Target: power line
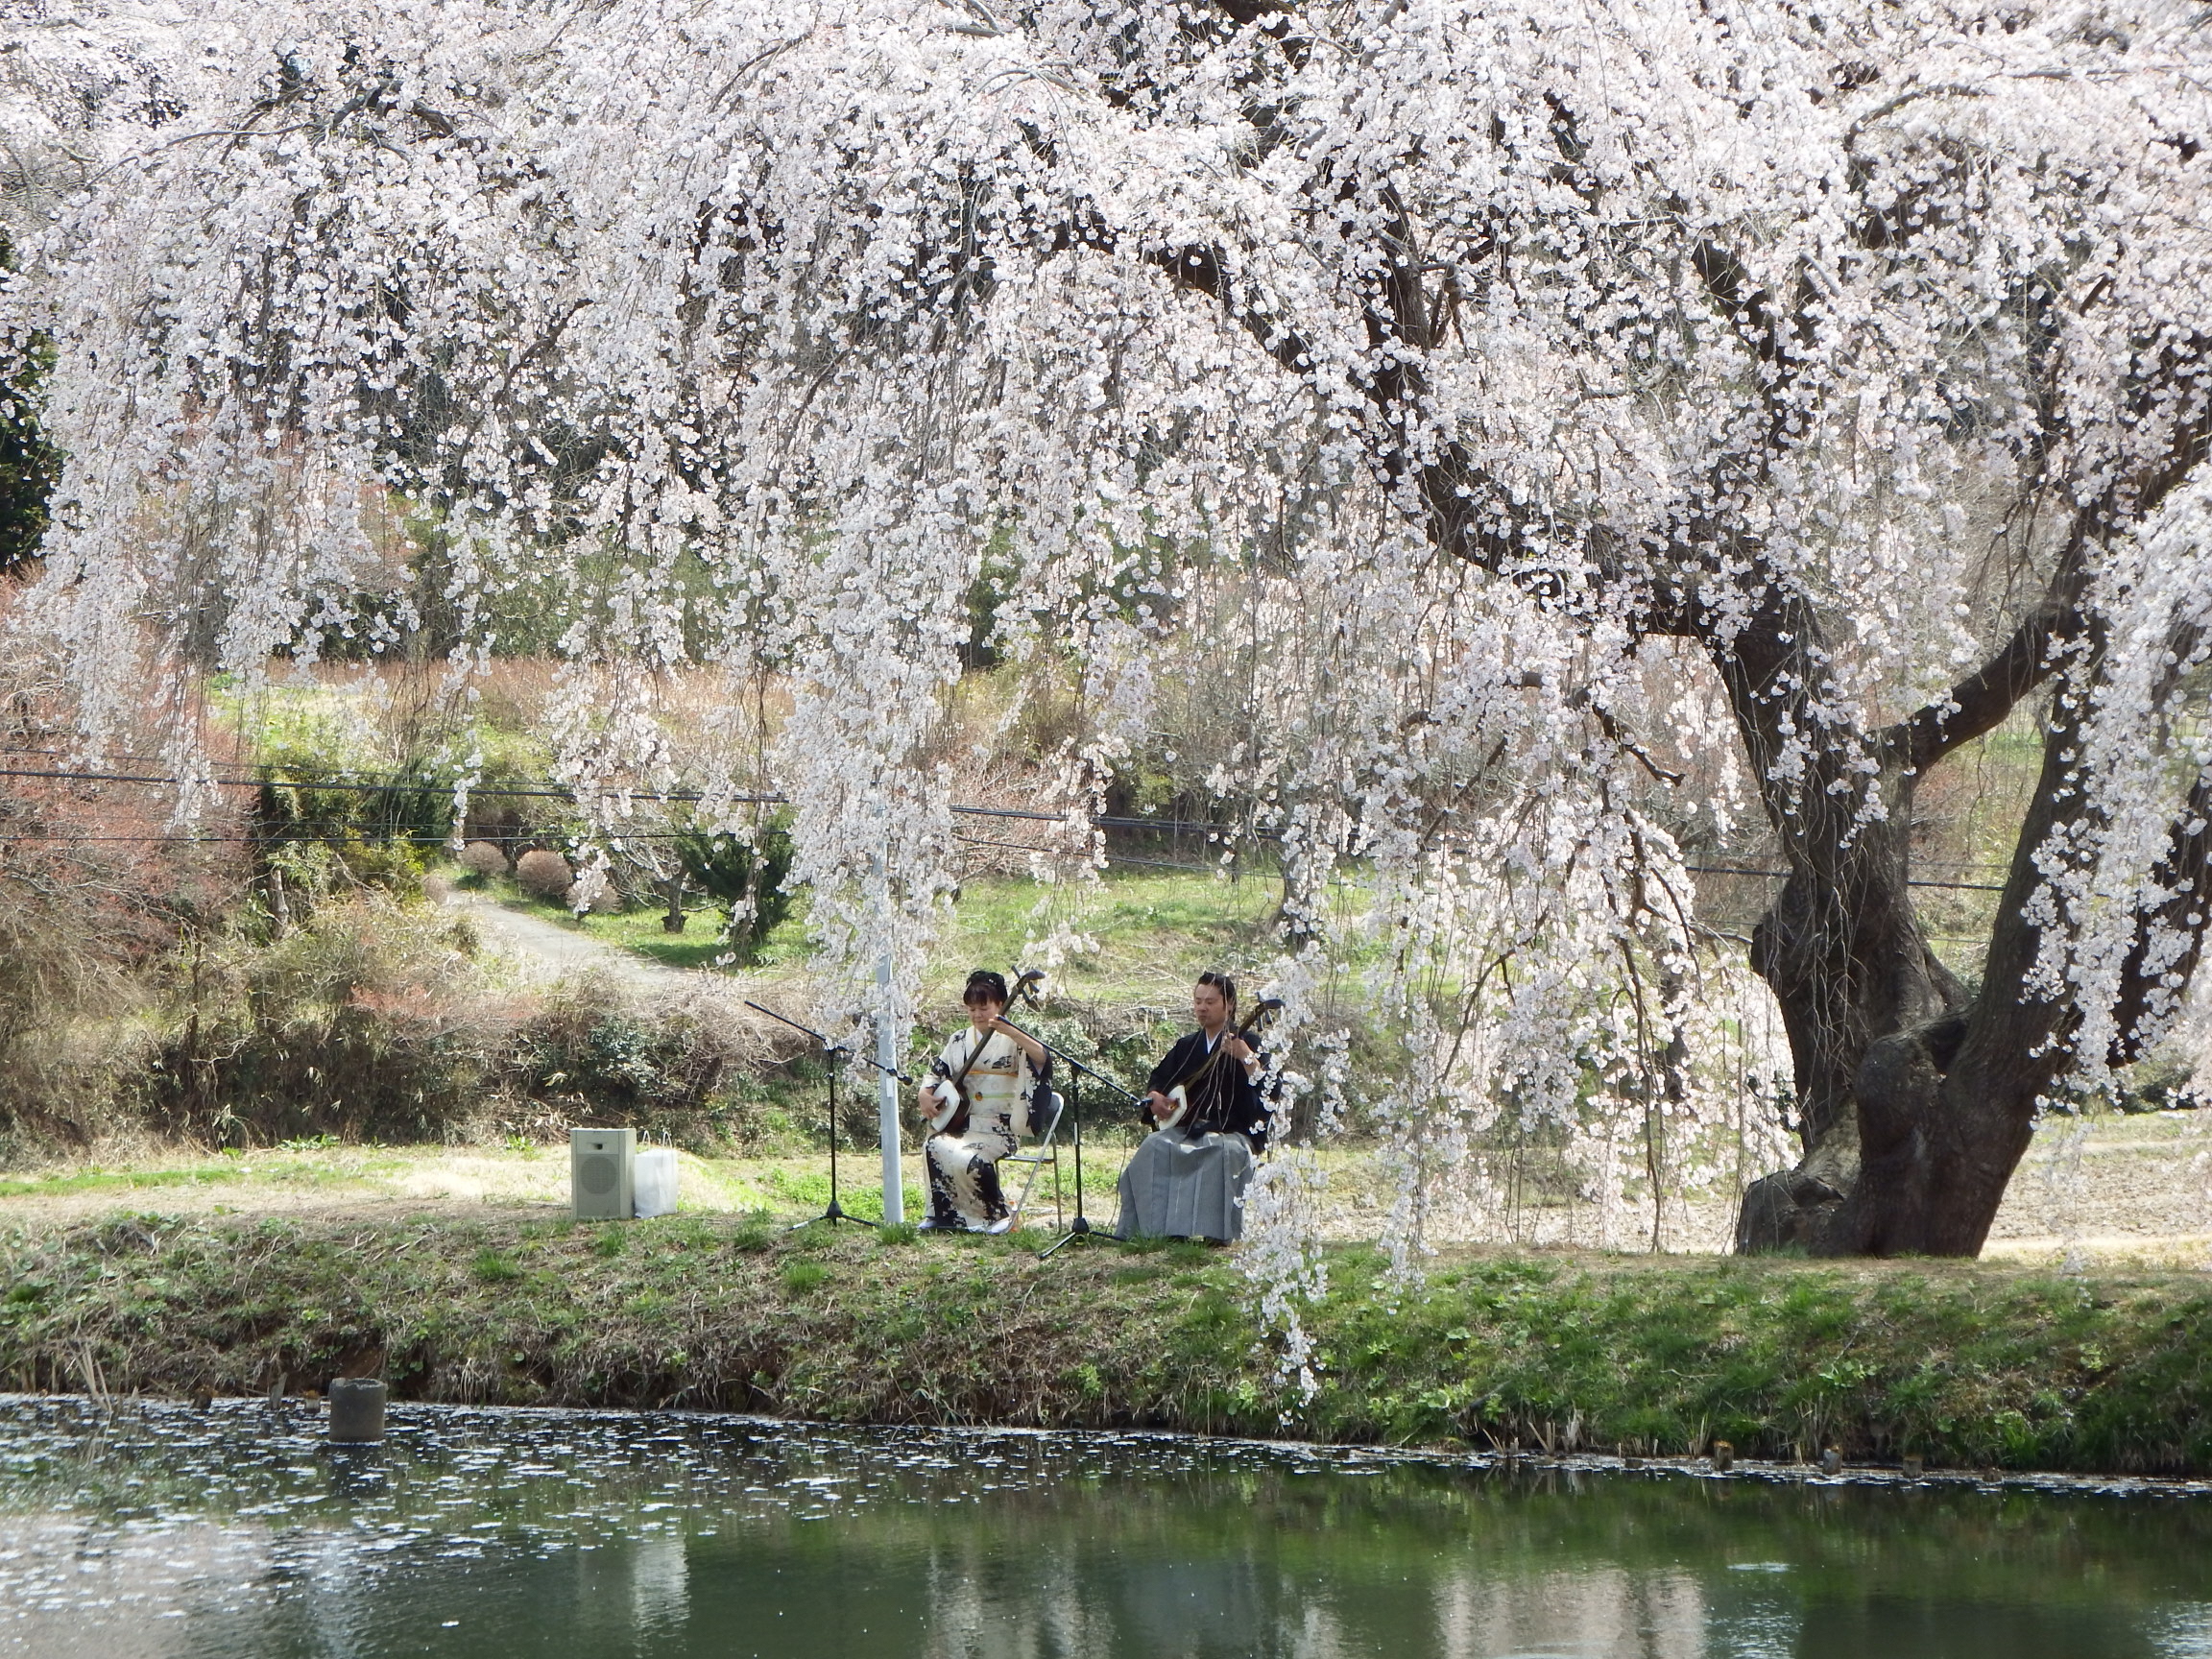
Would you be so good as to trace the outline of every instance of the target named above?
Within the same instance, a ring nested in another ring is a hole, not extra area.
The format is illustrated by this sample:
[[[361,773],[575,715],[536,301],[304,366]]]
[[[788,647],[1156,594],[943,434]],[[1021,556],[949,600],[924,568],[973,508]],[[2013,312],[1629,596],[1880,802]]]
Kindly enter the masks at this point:
[[[361,775],[352,780],[307,780],[219,778],[210,781],[221,787],[275,787],[349,792],[447,790],[456,786],[414,771]],[[1205,836],[1208,840],[1228,840],[1241,835],[1263,842],[1282,839],[1273,831],[1143,815],[1093,814],[1086,821],[1094,827]],[[468,786],[470,797],[576,799],[578,788],[550,779]],[[0,777],[91,780],[178,785],[181,781],[165,775],[132,775],[62,770],[0,770]],[[953,814],[1064,824],[1070,821],[1065,813],[952,804],[949,808]],[[708,791],[636,789],[599,789],[599,796],[621,795],[649,801],[695,803],[709,799]],[[1751,867],[1683,865],[1695,873],[1786,878],[1791,872]],[[739,805],[788,805],[789,796],[773,792],[711,797]],[[1911,885],[2001,892],[2003,885],[1912,878]],[[0,749],[0,757],[61,757],[66,752],[48,749]],[[2009,872],[2009,864],[1934,859],[1961,870]],[[109,750],[109,759],[157,761],[161,757]]]
[[[582,793],[594,793],[602,799],[616,796],[664,803],[696,804],[709,799],[733,805],[789,805],[789,797],[781,793],[713,794],[696,790],[603,789],[586,792],[569,785],[532,782],[527,784],[470,785],[466,792],[472,798],[541,798],[574,800]],[[358,780],[216,777],[193,781],[219,788],[282,788],[310,792],[392,793],[452,792],[454,785],[412,775],[399,775],[405,781],[363,781]],[[165,775],[52,769],[0,768],[0,778],[183,787],[187,781]],[[1084,821],[1098,828],[1125,828],[1205,834],[1210,840],[1238,834],[1234,827],[1118,815],[1091,815]],[[1069,823],[1068,814],[956,804],[949,808],[955,815],[1059,824]],[[1249,831],[1257,839],[1279,839],[1267,831]]]
[[[363,793],[452,792],[452,785],[424,778],[411,782],[371,782],[344,780],[299,780],[276,778],[211,777],[188,781],[222,788],[287,788],[316,792]],[[182,787],[188,781],[166,776],[65,770],[0,769],[0,777]],[[494,787],[469,790],[470,795],[574,799],[576,790],[558,787]],[[738,803],[783,802],[782,796],[731,797]],[[652,799],[699,801],[702,794],[653,794]]]
[[[137,834],[41,832],[11,833],[0,828],[0,849],[10,845],[136,844],[141,845],[228,845],[323,844],[338,838],[310,830],[287,830],[259,833],[152,832]],[[1104,855],[1107,864],[1214,873],[1219,866],[1136,858],[1108,851]],[[450,845],[451,837],[440,834],[391,832],[360,838],[377,844]],[[1049,854],[1049,849],[958,834],[962,844]],[[671,841],[688,838],[690,831],[636,831],[613,838],[618,841]]]
[[[314,792],[388,793],[444,791],[450,787],[426,779],[403,784],[334,780],[213,778],[204,781],[214,787],[285,788]],[[1202,833],[1209,842],[1227,841],[1244,835],[1259,841],[1278,841],[1281,836],[1262,830],[1238,831],[1236,827],[1101,813],[1085,819],[1094,828],[1143,830],[1158,833]],[[95,781],[180,788],[185,781],[168,776],[50,769],[0,769],[0,777],[35,780]],[[579,791],[572,786],[532,785],[470,786],[470,797],[577,799]],[[961,816],[1061,824],[1069,824],[1068,814],[955,804],[949,810]],[[695,804],[710,798],[703,791],[599,790],[599,796],[620,795],[659,802]],[[1749,867],[1684,864],[1689,873],[1786,879],[1791,872]],[[2003,893],[2005,885],[1908,878],[1909,888]],[[712,796],[733,805],[787,805],[789,797],[777,793]],[[640,831],[618,838],[638,840],[670,838],[661,832]],[[1203,868],[1191,865],[1158,863],[1161,868]],[[995,844],[1024,851],[1047,851],[1004,843]],[[1123,863],[1155,862],[1124,858]]]
[[[1195,864],[1185,861],[1169,861],[1140,858],[1117,854],[1108,850],[1102,855],[1107,864],[1186,871],[1192,873],[1217,874],[1222,867],[1215,863]],[[964,845],[1034,853],[1049,854],[1051,850],[1024,844],[993,840],[963,834],[955,831],[956,838]]]

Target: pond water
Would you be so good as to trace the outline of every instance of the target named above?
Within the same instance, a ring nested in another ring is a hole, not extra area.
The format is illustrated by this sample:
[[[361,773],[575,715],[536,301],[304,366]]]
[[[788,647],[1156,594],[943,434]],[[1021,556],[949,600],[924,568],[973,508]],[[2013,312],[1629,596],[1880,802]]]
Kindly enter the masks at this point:
[[[1475,1467],[1468,1462],[1167,1437],[833,1429],[726,1417],[398,1407],[382,1448],[329,1449],[312,1414],[227,1402],[208,1409],[0,1396],[0,1653],[130,1659],[164,1655],[370,1659],[373,1656],[1563,1656],[1743,1659],[1764,1656],[2212,1659],[2212,1498],[1933,1482],[1917,1485]]]

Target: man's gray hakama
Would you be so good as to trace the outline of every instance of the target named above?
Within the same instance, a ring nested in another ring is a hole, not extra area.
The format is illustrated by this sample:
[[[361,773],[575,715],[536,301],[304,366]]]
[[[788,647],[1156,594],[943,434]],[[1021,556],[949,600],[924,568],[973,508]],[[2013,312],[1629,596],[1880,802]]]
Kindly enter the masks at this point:
[[[1190,1137],[1178,1127],[1149,1134],[1123,1170],[1118,1183],[1120,1205],[1118,1238],[1184,1237],[1234,1241],[1241,1235],[1242,1195],[1254,1170],[1254,1154],[1246,1137],[1234,1133],[1205,1133]]]

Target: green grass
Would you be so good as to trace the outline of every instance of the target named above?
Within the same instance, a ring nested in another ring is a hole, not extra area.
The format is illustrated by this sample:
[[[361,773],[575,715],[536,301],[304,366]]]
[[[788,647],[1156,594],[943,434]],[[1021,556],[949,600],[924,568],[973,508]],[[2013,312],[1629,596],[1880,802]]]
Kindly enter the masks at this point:
[[[745,1253],[764,1252],[772,1247],[781,1229],[771,1216],[764,1213],[755,1213],[743,1218],[730,1235],[728,1241],[731,1250]]]
[[[1724,1259],[1694,1268],[1650,1261],[1597,1269],[1535,1256],[1488,1259],[1440,1273],[1424,1295],[1393,1306],[1378,1292],[1378,1262],[1362,1255],[1337,1267],[1330,1305],[1318,1317],[1327,1382],[1314,1411],[1333,1434],[1387,1439],[1453,1438],[1550,1447],[1566,1441],[1670,1455],[1720,1438],[1766,1455],[1813,1453],[1832,1443],[1860,1455],[1920,1454],[1940,1464],[2015,1468],[2202,1470],[2212,1465],[2212,1290],[2198,1276],[2105,1276],[2097,1280],[1931,1262],[1839,1266]]]
[[[288,1184],[325,1185],[359,1180],[366,1167],[349,1169],[308,1157],[278,1160],[220,1157],[188,1167],[112,1170],[92,1167],[58,1175],[0,1178],[0,1198],[57,1196],[105,1191],[151,1190],[257,1180]]]
[[[258,1394],[279,1369],[308,1387],[349,1366],[375,1364],[401,1397],[488,1403],[716,1407],[834,1420],[1172,1428],[1372,1442],[1692,1455],[1725,1438],[1746,1458],[1811,1456],[1831,1443],[1855,1459],[1921,1455],[1935,1467],[2212,1474],[2212,1288],[2200,1275],[2108,1274],[2083,1279],[1975,1265],[1481,1255],[1448,1262],[1420,1292],[1393,1293],[1374,1251],[1332,1251],[1329,1297],[1307,1315],[1321,1359],[1319,1392],[1306,1401],[1278,1379],[1235,1257],[1195,1247],[1092,1248],[1038,1262],[1043,1236],[939,1238],[854,1228],[777,1232],[759,1215],[595,1225],[505,1218],[197,1219],[122,1214],[96,1223],[0,1233],[0,1387]]]
[[[760,1182],[768,1195],[782,1204],[817,1214],[826,1210],[831,1194],[828,1171],[770,1167]],[[883,1194],[879,1178],[874,1178],[876,1166],[871,1163],[839,1182],[838,1198],[841,1211],[864,1220],[880,1221],[883,1214]],[[907,1215],[918,1216],[926,1213],[926,1197],[916,1185],[902,1185],[902,1205]]]
[[[952,998],[970,970],[984,965],[1002,971],[1016,959],[1025,940],[1042,937],[1062,920],[1097,944],[1097,950],[1074,957],[1061,975],[1070,994],[1107,1003],[1144,1002],[1180,1010],[1195,974],[1214,967],[1242,970],[1270,950],[1268,930],[1280,898],[1280,884],[1269,876],[1250,875],[1236,882],[1209,874],[1108,870],[1095,885],[1044,886],[1022,878],[976,878],[963,884],[951,926],[939,944],[926,983],[931,993]]]
[[[60,1176],[0,1179],[0,1197],[58,1195],[108,1190],[148,1190],[206,1183],[235,1178],[239,1171],[211,1166],[189,1169],[130,1171],[86,1170]]]

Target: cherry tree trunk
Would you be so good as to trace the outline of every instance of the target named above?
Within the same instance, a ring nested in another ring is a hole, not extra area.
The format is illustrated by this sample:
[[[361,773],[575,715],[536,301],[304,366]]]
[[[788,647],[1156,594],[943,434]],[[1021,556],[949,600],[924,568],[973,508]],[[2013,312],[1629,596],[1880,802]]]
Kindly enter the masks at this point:
[[[1819,1255],[1977,1255],[2032,1134],[2038,1100],[2051,1091],[2064,1063],[2060,1005],[2022,992],[2038,945],[2026,906],[2041,877],[2034,859],[2066,802],[2068,731],[2054,731],[1995,918],[1982,983],[1970,996],[1935,959],[1910,905],[1907,812],[1894,812],[1832,876],[1799,866],[1754,934],[1752,961],[1780,1002],[1796,1064],[1805,1154],[1796,1167],[1754,1183],[1740,1211],[1737,1243],[1744,1251],[1798,1246]]]

